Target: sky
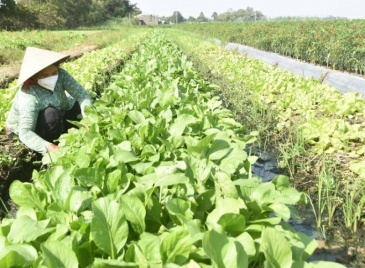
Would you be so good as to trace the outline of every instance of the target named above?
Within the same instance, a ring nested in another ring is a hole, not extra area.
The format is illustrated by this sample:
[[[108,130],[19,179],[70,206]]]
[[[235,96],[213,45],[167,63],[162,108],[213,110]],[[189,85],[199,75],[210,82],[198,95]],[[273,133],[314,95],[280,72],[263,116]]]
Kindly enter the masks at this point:
[[[197,17],[202,11],[206,17],[211,17],[214,11],[219,14],[227,11],[230,9],[234,10],[243,9],[250,7],[257,11],[261,11],[266,16],[271,18],[283,16],[309,16],[320,17],[335,16],[351,18],[360,18],[365,19],[365,0],[130,0],[130,3],[135,4],[141,9],[142,13],[151,14],[161,16],[171,16],[174,11],[179,11],[186,19],[190,16]]]

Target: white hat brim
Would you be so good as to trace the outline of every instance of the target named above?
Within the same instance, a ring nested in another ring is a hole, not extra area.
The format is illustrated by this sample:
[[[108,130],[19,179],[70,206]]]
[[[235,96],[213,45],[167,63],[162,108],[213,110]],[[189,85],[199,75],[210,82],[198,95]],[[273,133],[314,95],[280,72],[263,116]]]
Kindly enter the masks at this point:
[[[70,56],[68,55],[48,50],[31,47],[27,47],[22,63],[19,75],[18,81],[18,85],[22,84],[27,80],[42,70],[49,66],[58,62],[66,60]]]

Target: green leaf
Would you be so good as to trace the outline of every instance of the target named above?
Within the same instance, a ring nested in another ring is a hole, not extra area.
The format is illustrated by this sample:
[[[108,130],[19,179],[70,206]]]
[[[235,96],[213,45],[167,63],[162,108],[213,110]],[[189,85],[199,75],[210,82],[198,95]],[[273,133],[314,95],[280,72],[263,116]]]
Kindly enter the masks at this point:
[[[249,233],[245,232],[236,237],[236,240],[241,243],[246,253],[247,253],[248,257],[254,257],[256,254],[256,248],[255,243],[253,239]]]
[[[227,268],[248,268],[248,257],[241,243],[232,239],[230,239],[228,244],[225,245],[222,250],[223,260],[223,262]]]
[[[146,120],[143,114],[140,112],[136,110],[135,110],[128,112],[128,115],[132,120],[134,123],[139,124],[143,123]]]
[[[130,222],[133,228],[137,233],[142,234],[145,230],[145,222],[146,210],[144,205],[140,199],[134,196],[129,196],[123,195],[121,198],[121,202],[120,206],[124,213],[126,218],[126,220]]]
[[[298,235],[301,240],[300,240],[304,245],[305,246],[304,250],[302,254],[302,260],[305,261],[309,259],[317,248],[318,247],[318,243],[315,239],[310,237],[303,233],[300,232],[296,235]]]
[[[192,243],[194,243],[203,239],[204,234],[202,231],[202,227],[201,220],[195,219],[189,221],[184,224],[184,228],[186,228],[189,232],[191,239]]]
[[[211,173],[214,163],[211,161],[206,160],[208,159],[199,159],[191,157],[188,156],[187,161],[187,170],[186,175],[193,181],[197,180],[199,184],[203,184],[204,183],[208,180],[211,175]]]
[[[43,264],[47,266],[48,267],[61,267],[78,268],[79,266],[77,258],[75,252],[66,244],[60,241],[46,241],[45,243],[41,244],[41,248],[43,255]]]
[[[135,263],[139,265],[139,267],[145,268],[149,267],[147,258],[145,257],[138,245],[133,242],[132,243],[128,248],[125,254],[124,260],[131,263]]]
[[[59,241],[67,235],[69,231],[69,226],[65,225],[57,224],[56,229],[47,239],[47,241]]]
[[[213,230],[209,231],[204,234],[203,241],[203,248],[207,255],[212,260],[216,267],[225,267],[225,266],[222,255],[224,246],[229,243],[228,239],[226,235],[222,233],[220,233],[213,229]]]
[[[28,206],[35,209],[37,211],[42,211],[44,210],[47,203],[46,200],[46,194],[42,191],[37,189],[33,184],[29,183],[23,183],[19,181],[14,181],[11,185],[9,191],[10,196],[13,201],[19,206]]]
[[[239,214],[241,209],[245,209],[247,208],[243,200],[242,199],[226,198],[221,198],[223,199],[218,199],[216,202],[216,208],[210,213],[209,213],[207,218],[206,223],[209,228],[213,228],[217,223],[221,217],[223,215],[228,213]]]
[[[261,180],[257,178],[252,178],[248,179],[241,179],[234,181],[234,184],[240,188],[240,195],[244,200],[249,199],[256,188],[261,184]]]
[[[121,179],[122,174],[121,170],[117,169],[109,173],[107,176],[106,182],[109,193],[112,193],[116,191],[118,187],[120,179]]]
[[[64,172],[65,171],[63,167],[61,166],[53,166],[55,167],[51,167],[44,175],[44,180],[49,190],[53,190],[55,188],[55,184],[57,180]]]
[[[365,178],[365,161],[352,161],[349,166],[349,169],[353,172],[358,175],[362,178]]]
[[[228,174],[232,174],[236,172],[236,171],[247,159],[247,153],[243,150],[238,148],[234,148],[229,154],[229,155],[225,157],[221,160],[220,167],[221,170],[227,172]]]
[[[162,217],[163,215],[162,205],[161,204],[156,196],[151,196],[148,201],[147,203],[146,212],[146,227],[147,231],[151,232],[155,232],[157,233],[161,226],[163,221]]]
[[[137,243],[142,252],[147,259],[148,261],[152,262],[157,263],[161,262],[161,256],[160,252],[161,240],[159,237],[152,234],[147,233],[143,233],[140,237],[140,239]]]
[[[16,216],[18,218],[22,216],[27,216],[32,219],[36,221],[37,219],[37,215],[34,209],[30,207],[26,206],[21,206],[20,208],[19,206]]]
[[[223,227],[225,231],[235,234],[244,232],[246,226],[245,223],[245,217],[238,214],[228,213],[223,215],[222,215],[218,221],[218,225],[219,224]]]
[[[0,253],[1,251],[5,246],[6,244],[6,237],[1,235],[4,235],[0,233]]]
[[[188,114],[182,114],[175,119],[169,130],[170,135],[173,136],[181,136],[187,126],[194,123],[198,121],[198,118]]]
[[[101,177],[100,179],[101,174],[99,174],[97,169],[94,167],[91,167],[87,168],[82,168],[76,169],[74,175],[77,180],[78,180],[78,184],[79,184],[84,187],[91,187],[96,186],[101,187]]]
[[[197,210],[197,211],[201,211],[204,212],[208,211],[213,207],[215,200],[215,190],[211,189],[212,190],[207,190],[205,191],[196,198],[196,201],[198,205]]]
[[[263,223],[265,224],[276,225],[280,223],[281,222],[281,218],[279,217],[269,217],[271,218],[266,218],[250,221],[249,222],[250,226],[252,224],[263,224]]]
[[[95,258],[95,260],[92,266],[92,268],[116,268],[133,267],[137,268],[140,266],[136,263],[130,263],[120,260],[105,259]]]
[[[167,202],[166,207],[170,215],[174,215],[175,216],[179,219],[181,225],[193,218],[193,213],[190,209],[190,207],[189,202],[186,201],[178,198],[174,198],[170,200]]]
[[[109,161],[119,163],[128,163],[133,162],[138,160],[138,159],[132,151],[129,151],[120,149],[116,149],[113,155],[111,156]]]
[[[152,267],[157,264],[161,264],[161,258],[160,251],[161,241],[159,237],[148,233],[144,233],[140,236],[140,240],[137,243],[133,242],[127,251],[125,256],[125,260],[129,262],[135,262],[139,264],[139,267]]]
[[[275,202],[274,198],[279,195],[276,192],[275,185],[270,182],[266,183],[259,184],[253,192],[251,196],[251,198],[261,205],[270,204],[274,202]]]
[[[88,208],[89,208],[90,205],[92,201],[92,193],[84,188],[80,186],[74,186],[71,191],[69,195],[68,199],[65,205],[65,208],[75,213],[79,213]]]
[[[57,179],[55,183],[55,186],[53,190],[53,194],[55,198],[55,200],[61,201],[63,205],[64,204],[70,193],[72,188],[75,184],[73,179],[69,173],[67,172],[62,173]]]
[[[284,190],[286,188],[291,188],[291,186],[290,181],[288,176],[280,175],[276,176],[275,176],[273,180],[271,181],[274,185],[275,183],[276,188],[281,191],[282,190]]]
[[[248,258],[246,253],[241,243],[233,239],[228,239],[225,233],[219,232],[214,229],[205,233],[203,239],[203,248],[208,256],[212,261],[214,265],[213,267],[242,268],[248,267]]]
[[[292,253],[290,243],[286,240],[285,236],[273,228],[265,228],[262,233],[261,240],[261,250],[264,254],[266,259],[266,267],[289,268],[291,268],[292,264]]]
[[[195,142],[196,144],[189,142],[187,138],[188,152],[190,154],[204,155],[205,157],[207,153],[211,143],[217,134],[218,133],[214,133],[212,134],[207,136],[203,138],[196,141]]]
[[[287,205],[280,203],[275,203],[270,205],[269,204],[269,208],[277,215],[275,216],[281,217],[284,221],[288,221],[289,220],[291,215],[290,210]]]
[[[47,228],[50,221],[48,218],[48,220],[38,221],[34,220],[28,216],[24,215],[15,219],[12,225],[8,236],[8,240],[13,243],[31,242],[37,240],[37,238],[43,235],[51,232],[55,230],[55,227]]]
[[[214,140],[208,152],[208,158],[211,160],[217,160],[221,159],[229,153],[231,149],[230,145],[227,141],[223,140]]]
[[[84,168],[89,167],[91,160],[91,156],[89,154],[82,151],[79,151],[75,160],[75,164],[80,168]]]
[[[231,179],[231,177],[228,173],[221,171],[215,171],[213,176],[215,181],[216,197],[218,200],[220,197],[231,198],[238,198],[238,193],[234,183]]]
[[[188,231],[182,228],[177,228],[165,236],[161,244],[160,251],[163,263],[165,264],[170,263],[174,263],[180,265],[184,264],[188,259],[192,246],[191,240]]]
[[[181,173],[177,173],[179,174],[173,174],[165,176],[155,182],[155,187],[167,186],[179,184],[185,184],[189,183],[189,181],[187,177],[183,174]]]
[[[91,223],[91,233],[92,239],[98,247],[109,255],[112,259],[116,258],[119,252],[125,244],[128,236],[128,227],[123,210],[119,204],[109,196],[110,197],[101,198],[97,200],[92,203],[92,210],[94,214]]]
[[[38,257],[37,251],[34,247],[27,245],[8,245],[10,246],[6,246],[0,250],[0,267],[4,268],[11,267],[31,267],[33,263],[35,263]]]

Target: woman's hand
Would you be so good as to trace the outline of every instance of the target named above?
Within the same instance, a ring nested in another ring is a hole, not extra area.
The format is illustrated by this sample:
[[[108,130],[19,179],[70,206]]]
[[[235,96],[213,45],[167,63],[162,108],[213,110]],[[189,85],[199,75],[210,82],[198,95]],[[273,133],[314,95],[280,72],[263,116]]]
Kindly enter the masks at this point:
[[[49,152],[55,151],[59,149],[59,147],[58,146],[54,144],[50,144],[47,149],[48,149]]]

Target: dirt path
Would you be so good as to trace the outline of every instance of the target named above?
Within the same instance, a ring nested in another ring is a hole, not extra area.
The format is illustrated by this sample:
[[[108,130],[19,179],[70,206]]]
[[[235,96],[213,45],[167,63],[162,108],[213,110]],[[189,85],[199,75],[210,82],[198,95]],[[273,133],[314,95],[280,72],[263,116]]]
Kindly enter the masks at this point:
[[[11,82],[18,78],[21,64],[21,60],[8,65],[1,65],[0,68],[0,88],[6,88],[10,82]],[[66,51],[60,51],[60,53],[64,53],[65,54],[70,55],[70,60],[73,60],[83,55],[88,52],[90,52],[99,48],[98,46],[94,45],[82,45],[84,46],[79,46]]]

